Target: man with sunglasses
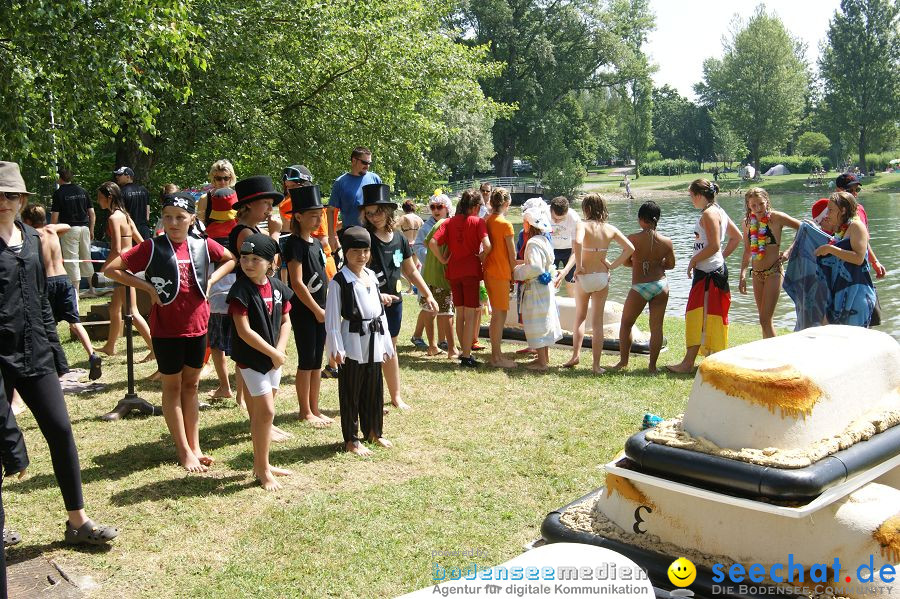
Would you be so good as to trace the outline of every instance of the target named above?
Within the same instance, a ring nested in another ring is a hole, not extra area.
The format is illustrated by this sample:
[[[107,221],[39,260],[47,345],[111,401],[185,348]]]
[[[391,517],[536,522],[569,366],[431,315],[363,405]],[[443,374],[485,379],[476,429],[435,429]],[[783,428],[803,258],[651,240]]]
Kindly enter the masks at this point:
[[[134,221],[137,228],[143,238],[148,239],[153,237],[149,224],[150,212],[149,204],[150,198],[148,190],[141,185],[134,182],[135,172],[128,166],[122,166],[113,171],[114,180],[121,190],[121,197],[126,210]]]
[[[328,204],[327,214],[329,223],[335,223],[338,212],[344,228],[360,225],[359,220],[359,208],[363,203],[362,187],[369,184],[381,184],[383,180],[377,175],[369,170],[372,163],[372,153],[367,147],[355,147],[351,154],[351,164],[350,171],[339,176],[334,182]],[[329,244],[333,251],[337,252],[340,248],[336,227],[330,227],[328,238]]]
[[[835,192],[845,191],[851,194],[857,199],[858,211],[858,216],[868,230],[868,220],[867,215],[863,206],[859,201],[858,196],[862,186],[858,177],[852,173],[843,173],[836,178],[835,183]],[[868,258],[877,278],[883,278],[886,274],[886,269],[877,259],[873,250],[870,244],[868,252]]]

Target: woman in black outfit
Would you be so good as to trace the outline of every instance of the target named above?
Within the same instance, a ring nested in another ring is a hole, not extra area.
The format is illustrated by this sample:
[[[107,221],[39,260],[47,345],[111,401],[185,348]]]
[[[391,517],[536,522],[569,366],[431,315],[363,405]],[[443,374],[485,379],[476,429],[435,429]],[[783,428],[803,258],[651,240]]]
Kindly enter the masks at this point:
[[[65,542],[73,544],[106,544],[119,534],[116,528],[94,524],[84,511],[79,460],[68,413],[55,368],[50,344],[60,342],[46,292],[46,275],[37,231],[17,220],[17,213],[25,206],[28,194],[16,163],[0,162],[0,371],[8,399],[16,389],[30,410],[49,446],[54,471],[68,514],[65,530]]]

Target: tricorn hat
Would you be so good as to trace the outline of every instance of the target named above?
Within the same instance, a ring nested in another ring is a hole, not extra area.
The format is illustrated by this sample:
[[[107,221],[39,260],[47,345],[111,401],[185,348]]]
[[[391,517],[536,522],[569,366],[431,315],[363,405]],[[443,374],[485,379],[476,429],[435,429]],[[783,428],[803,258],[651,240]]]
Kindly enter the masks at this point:
[[[237,209],[251,202],[261,199],[272,199],[273,206],[278,204],[284,199],[284,195],[275,189],[272,179],[267,176],[262,175],[245,178],[239,181],[235,184],[234,189],[237,195],[238,199],[233,208]]]
[[[358,207],[362,209],[369,206],[376,206],[380,205],[389,206],[393,209],[397,209],[397,204],[390,200],[390,189],[387,184],[370,184],[362,186],[363,196],[363,204]]]
[[[17,193],[29,195],[33,195],[32,192],[27,191],[24,180],[21,175],[18,163],[0,161],[0,192]]]
[[[290,189],[289,192],[292,206],[291,211],[293,213],[324,209],[321,199],[320,187],[317,185],[311,185]]]

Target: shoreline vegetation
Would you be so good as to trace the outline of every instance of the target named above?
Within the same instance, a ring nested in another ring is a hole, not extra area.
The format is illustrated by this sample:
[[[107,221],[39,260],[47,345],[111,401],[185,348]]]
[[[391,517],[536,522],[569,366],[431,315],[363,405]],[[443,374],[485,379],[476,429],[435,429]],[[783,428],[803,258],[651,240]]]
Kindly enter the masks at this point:
[[[339,424],[320,430],[298,423],[294,384],[295,347],[290,344],[274,422],[295,436],[272,447],[273,459],[295,471],[280,493],[265,493],[250,475],[252,453],[247,416],[228,399],[201,413],[200,442],[217,461],[208,474],[190,476],[179,465],[161,417],[136,417],[109,423],[98,419],[126,393],[124,341],[118,343],[119,354],[104,361],[103,391],[66,397],[81,458],[86,503],[101,520],[115,522],[123,532],[110,549],[77,551],[63,546],[59,496],[46,446],[29,411],[19,417],[32,461],[25,480],[8,479],[3,487],[8,526],[23,533],[23,542],[8,552],[11,565],[36,556],[52,560],[82,586],[96,585],[90,596],[213,598],[222,596],[297,597],[394,596],[431,585],[436,562],[443,568],[495,565],[521,553],[525,544],[538,538],[543,516],[604,483],[599,467],[620,451],[627,437],[638,430],[645,411],[669,417],[683,412],[694,377],[647,373],[647,356],[633,356],[628,371],[595,376],[587,369],[562,370],[570,349],[551,348],[551,374],[535,375],[520,367],[512,371],[483,367],[469,372],[441,357],[429,358],[408,344],[418,308],[413,296],[404,296],[406,312],[399,342],[403,397],[413,408],[405,412],[391,409],[384,422],[396,447],[364,461],[342,452]],[[665,329],[669,349],[661,355],[662,364],[678,360],[684,348],[684,319],[666,318]],[[159,405],[160,385],[145,379],[156,365],[136,364],[137,394]],[[730,329],[731,346],[760,339],[759,326],[733,324]],[[322,381],[322,410],[337,416],[337,380]],[[72,367],[88,368],[80,346],[59,328]],[[484,550],[477,558],[433,558],[433,553],[472,549]],[[201,400],[217,386],[214,374],[201,380]],[[605,351],[603,363],[613,365],[618,356]],[[508,356],[523,345],[503,343]],[[135,354],[144,355],[143,341],[137,337]],[[646,315],[637,324],[647,330]]]

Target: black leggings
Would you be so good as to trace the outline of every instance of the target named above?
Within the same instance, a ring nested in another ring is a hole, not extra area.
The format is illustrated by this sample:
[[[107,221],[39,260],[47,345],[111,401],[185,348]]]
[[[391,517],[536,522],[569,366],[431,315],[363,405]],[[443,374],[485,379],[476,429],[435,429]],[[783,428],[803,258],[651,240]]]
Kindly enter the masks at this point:
[[[31,411],[48,445],[55,475],[62,494],[67,511],[81,510],[84,506],[79,459],[70,421],[60,383],[55,373],[30,377],[18,377],[15,371],[4,367],[0,367],[4,381],[7,398],[11,401],[13,388],[18,391],[23,400]]]

